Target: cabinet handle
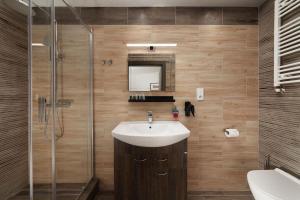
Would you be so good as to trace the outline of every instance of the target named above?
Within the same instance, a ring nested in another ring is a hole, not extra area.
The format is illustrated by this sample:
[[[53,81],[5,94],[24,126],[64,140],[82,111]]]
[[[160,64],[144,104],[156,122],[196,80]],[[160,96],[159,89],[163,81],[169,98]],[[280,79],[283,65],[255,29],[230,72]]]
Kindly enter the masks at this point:
[[[166,173],[157,173],[158,176],[164,176],[168,175],[168,172],[164,172]]]
[[[167,158],[163,159],[158,159],[159,162],[164,162],[168,160]]]
[[[139,162],[144,162],[148,159],[145,158],[143,159],[134,159],[134,161]]]

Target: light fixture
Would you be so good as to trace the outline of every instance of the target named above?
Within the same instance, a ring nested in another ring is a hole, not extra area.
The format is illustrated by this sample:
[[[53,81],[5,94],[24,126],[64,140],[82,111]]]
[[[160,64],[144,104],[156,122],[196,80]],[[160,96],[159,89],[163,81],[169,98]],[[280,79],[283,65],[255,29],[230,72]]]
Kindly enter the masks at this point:
[[[27,1],[23,0],[18,0],[18,2],[28,7],[29,5]]]
[[[176,47],[177,45],[177,43],[129,43],[128,42],[127,47]]]
[[[42,47],[47,46],[45,44],[41,43],[32,43],[32,46],[35,47]]]

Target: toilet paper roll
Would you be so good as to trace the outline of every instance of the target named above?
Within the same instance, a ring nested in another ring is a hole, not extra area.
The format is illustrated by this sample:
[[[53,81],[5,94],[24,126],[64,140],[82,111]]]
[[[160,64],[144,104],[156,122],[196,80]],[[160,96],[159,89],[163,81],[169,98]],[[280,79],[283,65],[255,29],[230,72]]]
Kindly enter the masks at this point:
[[[239,135],[239,131],[236,129],[225,129],[225,136],[228,137],[238,137]]]

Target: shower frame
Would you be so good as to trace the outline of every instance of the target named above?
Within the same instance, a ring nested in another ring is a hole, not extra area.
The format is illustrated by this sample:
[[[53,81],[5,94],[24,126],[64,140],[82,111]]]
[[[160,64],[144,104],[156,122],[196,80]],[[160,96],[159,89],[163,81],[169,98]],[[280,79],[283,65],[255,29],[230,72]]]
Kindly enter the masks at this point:
[[[51,199],[56,200],[56,131],[55,129],[56,125],[55,121],[56,113],[56,79],[56,73],[57,65],[56,61],[57,57],[57,28],[55,0],[52,0],[51,5],[51,48],[51,86],[52,118],[53,123],[51,133],[51,171],[52,179],[51,186],[52,184]],[[33,116],[32,77],[32,44],[33,38],[32,40],[33,10],[32,12],[33,5],[32,0],[28,0],[28,5],[28,74],[28,145],[29,149],[28,154],[29,190],[29,199],[34,200],[33,165],[33,131],[32,126],[33,120]],[[94,48],[93,44],[94,38],[93,28],[84,23],[80,16],[74,8],[64,0],[60,0],[65,4],[67,8],[71,10],[75,17],[79,20],[80,24],[79,25],[83,26],[87,31],[89,35],[89,80],[89,86],[88,129],[88,134],[90,134],[91,155],[90,172],[91,176],[85,187],[85,189],[95,176],[94,147],[94,113],[93,109],[94,101],[93,89],[94,85],[93,78],[94,64],[93,62]]]

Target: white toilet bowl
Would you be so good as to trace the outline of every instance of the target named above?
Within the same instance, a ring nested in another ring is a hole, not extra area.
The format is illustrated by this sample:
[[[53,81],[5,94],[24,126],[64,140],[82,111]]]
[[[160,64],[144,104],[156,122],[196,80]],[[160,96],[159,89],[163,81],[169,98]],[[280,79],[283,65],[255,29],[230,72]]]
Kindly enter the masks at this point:
[[[248,172],[247,177],[248,182],[252,193],[255,199],[256,200],[300,200],[300,180],[297,178],[279,169],[272,170],[256,170]]]

